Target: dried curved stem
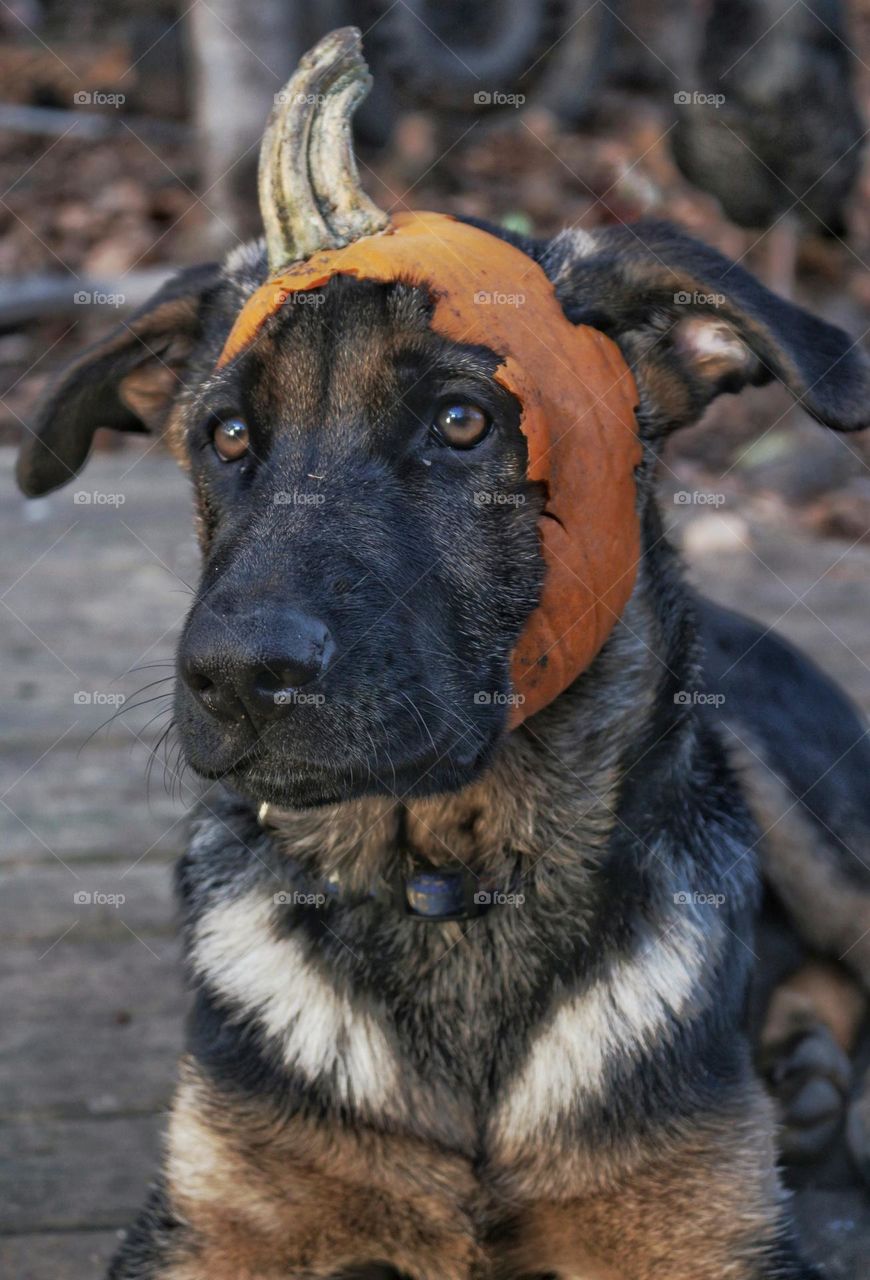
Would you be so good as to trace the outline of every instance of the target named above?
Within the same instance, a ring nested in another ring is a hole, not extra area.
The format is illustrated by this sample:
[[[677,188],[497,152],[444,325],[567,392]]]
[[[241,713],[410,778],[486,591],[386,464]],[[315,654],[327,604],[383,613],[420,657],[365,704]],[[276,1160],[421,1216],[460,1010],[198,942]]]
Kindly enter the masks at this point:
[[[317,250],[337,247],[385,228],[390,219],[362,192],[352,146],[351,117],[371,86],[371,78],[361,52],[360,32],[350,26],[330,33],[301,59],[299,66],[276,101],[261,146],[259,168],[259,196],[266,237],[269,268],[273,275],[292,262],[310,257]]]

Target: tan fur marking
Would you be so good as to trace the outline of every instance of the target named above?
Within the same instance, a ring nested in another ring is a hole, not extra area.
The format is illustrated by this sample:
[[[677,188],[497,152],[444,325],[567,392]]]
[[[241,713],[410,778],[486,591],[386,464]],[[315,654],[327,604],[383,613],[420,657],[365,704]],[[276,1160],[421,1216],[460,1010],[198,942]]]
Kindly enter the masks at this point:
[[[171,455],[182,470],[189,472],[190,468],[190,458],[186,438],[185,411],[184,406],[176,403],[169,411],[164,428],[164,440]]]
[[[753,1280],[757,1275],[757,1249],[771,1238],[780,1192],[774,1172],[773,1129],[769,1104],[756,1087],[728,1114],[686,1119],[684,1136],[669,1141],[666,1137],[634,1153],[634,1167],[598,1194],[527,1205],[508,1223],[518,1239],[510,1249],[497,1254],[492,1274],[498,1280],[548,1272],[581,1280]]]
[[[644,358],[638,368],[638,378],[647,398],[667,420],[674,423],[685,422],[691,415],[691,398],[684,379],[666,363],[657,361],[655,350],[648,358]]]
[[[855,980],[839,965],[821,961],[810,961],[776,989],[769,1006],[762,1036],[762,1046],[783,1043],[794,1031],[820,1022],[829,1029],[840,1047],[847,1053],[851,1052],[867,1011],[867,997]]]
[[[475,1244],[468,1211],[475,1199],[475,1183],[465,1162],[437,1152],[413,1140],[379,1134],[372,1130],[347,1130],[298,1118],[282,1119],[262,1104],[242,1104],[212,1092],[189,1067],[186,1081],[179,1090],[170,1125],[167,1182],[173,1209],[188,1226],[186,1252],[167,1272],[164,1280],[287,1280],[291,1277],[324,1280],[342,1267],[380,1259],[422,1280],[468,1280],[483,1255]]]

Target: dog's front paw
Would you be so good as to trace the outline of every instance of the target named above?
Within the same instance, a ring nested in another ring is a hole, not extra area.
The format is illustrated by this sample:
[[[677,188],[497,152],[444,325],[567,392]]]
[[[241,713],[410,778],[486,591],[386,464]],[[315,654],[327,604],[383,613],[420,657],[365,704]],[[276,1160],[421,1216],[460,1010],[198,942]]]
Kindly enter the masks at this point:
[[[840,1129],[844,1114],[851,1081],[851,1063],[827,1027],[820,1023],[815,1024],[765,1048],[761,1065],[762,1071],[779,1113],[781,1154],[785,1163],[813,1162],[824,1153]],[[870,1106],[866,1116],[870,1120]]]

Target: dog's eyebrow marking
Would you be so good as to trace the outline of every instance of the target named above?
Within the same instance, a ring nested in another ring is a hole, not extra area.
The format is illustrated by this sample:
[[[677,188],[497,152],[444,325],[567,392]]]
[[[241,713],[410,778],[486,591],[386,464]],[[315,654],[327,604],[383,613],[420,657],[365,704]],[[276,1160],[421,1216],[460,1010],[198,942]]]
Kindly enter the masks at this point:
[[[356,1008],[307,962],[300,943],[292,937],[276,937],[273,932],[274,910],[270,895],[252,892],[238,899],[218,904],[205,913],[196,926],[191,958],[196,972],[213,991],[234,1001],[245,1016],[255,1015],[268,1035],[279,1046],[286,1066],[303,1074],[309,1082],[329,1083],[344,1103],[381,1108],[398,1088],[398,1064],[384,1032],[369,1012]]]
[[[702,982],[716,944],[716,935],[687,913],[685,918],[666,918],[658,932],[650,931],[629,958],[615,961],[607,973],[583,992],[567,999],[532,1045],[531,1052],[497,1110],[494,1130],[500,1140],[513,1144],[540,1134],[542,1129],[552,1130],[567,1109],[605,1097],[608,1069],[614,1058],[633,1063],[667,1040],[674,1025],[687,1013],[691,1004],[700,1008],[706,997]]]

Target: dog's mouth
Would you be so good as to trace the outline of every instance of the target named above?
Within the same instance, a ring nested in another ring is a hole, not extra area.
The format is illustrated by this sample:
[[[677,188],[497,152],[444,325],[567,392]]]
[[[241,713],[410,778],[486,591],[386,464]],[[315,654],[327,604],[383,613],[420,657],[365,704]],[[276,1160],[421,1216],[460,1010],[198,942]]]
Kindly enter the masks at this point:
[[[455,754],[445,750],[441,756],[397,763],[391,767],[378,764],[369,766],[353,762],[331,768],[296,762],[281,762],[279,770],[267,762],[250,763],[229,772],[225,777],[235,788],[256,802],[299,808],[339,803],[367,795],[387,795],[398,799],[460,789],[474,780],[483,769],[488,752],[461,751]]]
[[[471,732],[431,742],[427,750],[397,757],[388,752],[361,758],[337,749],[332,761],[322,761],[266,746],[259,740],[230,762],[201,760],[195,751],[188,753],[188,761],[196,773],[210,781],[223,781],[258,805],[266,803],[286,808],[305,808],[338,803],[368,795],[387,795],[398,799],[459,790],[473,782],[488,765],[498,734],[487,740],[482,734]]]

